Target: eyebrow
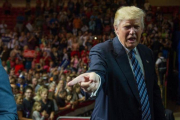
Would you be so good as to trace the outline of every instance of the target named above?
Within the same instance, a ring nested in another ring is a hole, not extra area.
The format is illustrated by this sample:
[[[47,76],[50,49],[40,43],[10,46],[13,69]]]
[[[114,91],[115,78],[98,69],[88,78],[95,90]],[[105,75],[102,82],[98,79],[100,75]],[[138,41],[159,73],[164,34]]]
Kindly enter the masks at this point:
[[[125,22],[124,26],[128,26],[132,24],[126,23]],[[139,23],[136,23],[132,25],[137,25],[135,26],[141,25]]]

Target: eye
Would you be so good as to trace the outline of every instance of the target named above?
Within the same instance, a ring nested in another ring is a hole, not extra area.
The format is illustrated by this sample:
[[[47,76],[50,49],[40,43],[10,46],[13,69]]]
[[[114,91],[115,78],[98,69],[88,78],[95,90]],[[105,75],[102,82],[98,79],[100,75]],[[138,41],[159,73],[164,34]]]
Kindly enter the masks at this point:
[[[140,26],[136,25],[133,27],[136,29],[140,28]]]
[[[130,29],[132,27],[129,25],[124,26],[125,29]]]

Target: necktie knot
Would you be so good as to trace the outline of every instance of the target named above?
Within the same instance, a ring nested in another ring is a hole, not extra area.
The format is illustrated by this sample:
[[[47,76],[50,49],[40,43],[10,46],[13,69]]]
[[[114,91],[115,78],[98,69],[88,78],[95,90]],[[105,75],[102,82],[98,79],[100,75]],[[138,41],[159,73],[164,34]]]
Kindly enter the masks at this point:
[[[132,56],[134,56],[135,52],[135,50],[133,48],[129,53],[129,57],[131,60]]]

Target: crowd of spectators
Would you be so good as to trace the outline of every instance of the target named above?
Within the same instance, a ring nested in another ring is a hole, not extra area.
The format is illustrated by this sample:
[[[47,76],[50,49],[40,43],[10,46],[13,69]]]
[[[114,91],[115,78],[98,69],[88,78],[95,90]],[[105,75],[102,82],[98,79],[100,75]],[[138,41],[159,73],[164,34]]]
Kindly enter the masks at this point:
[[[113,2],[109,0],[94,0],[90,1],[78,0],[75,2],[72,0],[64,0],[56,1],[50,0],[49,5],[47,0],[36,0],[35,12],[33,15],[30,4],[30,0],[27,0],[26,10],[19,13],[16,19],[16,24],[13,30],[8,28],[6,21],[1,20],[0,29],[0,55],[3,67],[7,71],[12,89],[17,105],[19,118],[34,118],[40,118],[42,119],[49,118],[53,120],[55,111],[62,111],[68,109],[75,109],[77,105],[85,100],[79,85],[71,87],[67,86],[67,83],[78,75],[87,71],[88,69],[89,57],[88,59],[89,50],[95,45],[99,43],[115,37],[113,26],[113,22],[115,11],[121,6],[126,5],[126,1],[122,0],[114,0]],[[166,60],[171,49],[173,28],[174,24],[173,23],[176,18],[166,18],[159,7],[156,12],[152,11],[151,6],[147,1],[144,5],[144,11],[146,12],[145,23],[145,28],[142,36],[141,43],[151,48],[154,54],[155,60],[157,60],[159,52]],[[9,10],[13,6],[6,0],[3,6],[4,8],[4,14],[8,15],[14,12]],[[135,3],[131,3],[132,5],[136,5]]]

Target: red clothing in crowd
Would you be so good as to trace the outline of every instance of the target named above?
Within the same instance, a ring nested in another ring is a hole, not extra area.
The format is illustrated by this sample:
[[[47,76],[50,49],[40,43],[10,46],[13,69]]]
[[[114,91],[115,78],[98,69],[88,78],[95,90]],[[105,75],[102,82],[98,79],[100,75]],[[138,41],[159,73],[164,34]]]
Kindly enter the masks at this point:
[[[50,56],[46,57],[43,56],[42,58],[44,61],[45,65],[49,66],[50,60],[51,62],[51,57]]]
[[[24,66],[21,62],[20,64],[15,65],[15,74],[18,73],[19,70],[23,71],[24,70]]]

